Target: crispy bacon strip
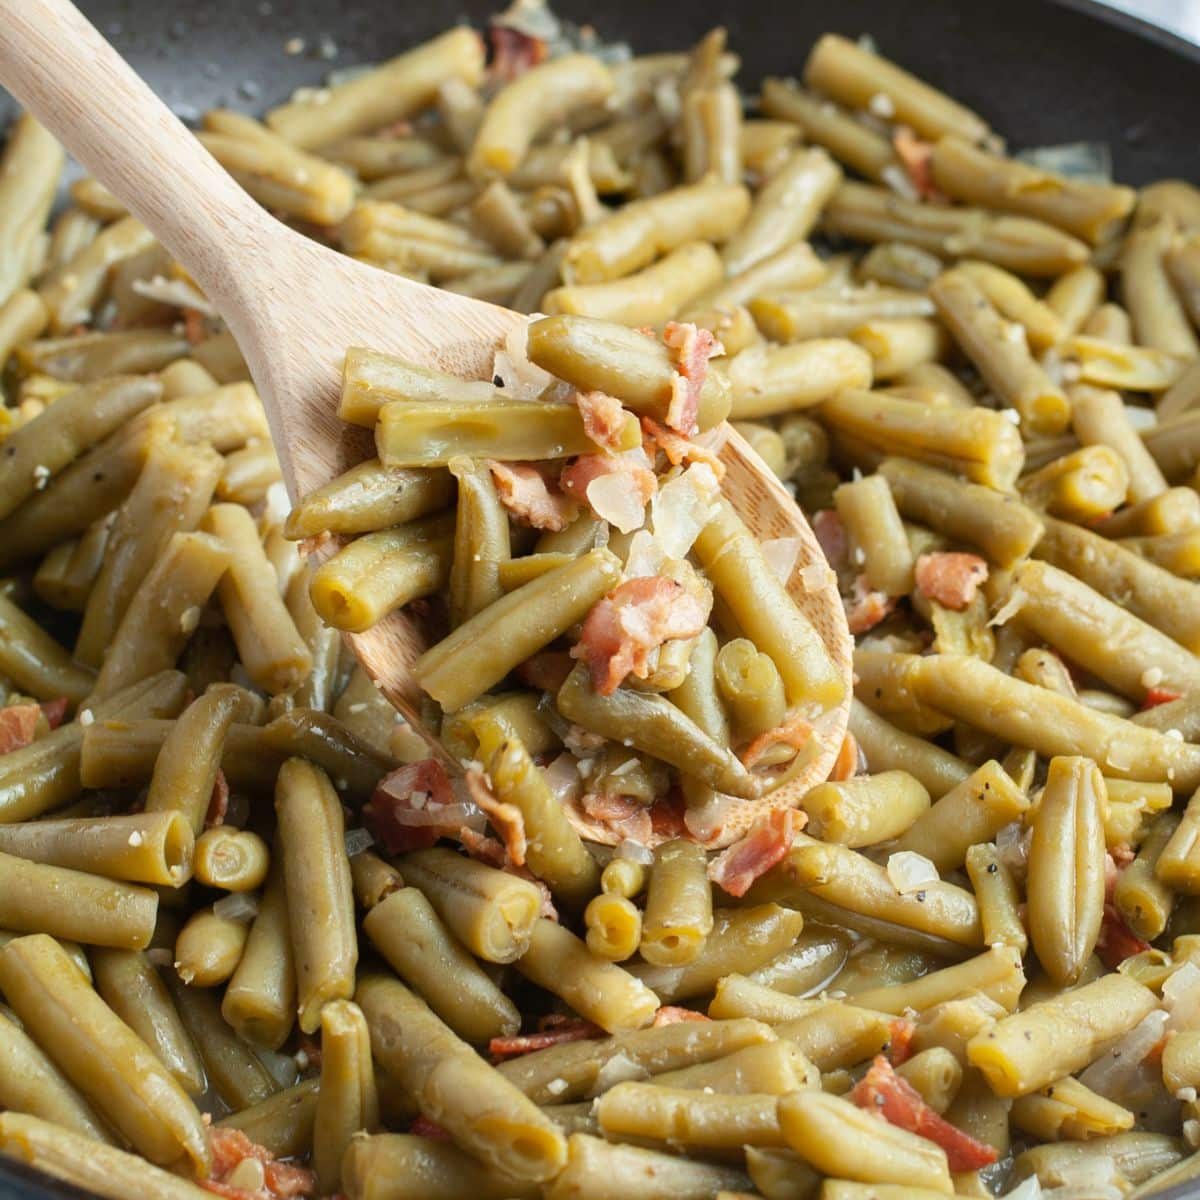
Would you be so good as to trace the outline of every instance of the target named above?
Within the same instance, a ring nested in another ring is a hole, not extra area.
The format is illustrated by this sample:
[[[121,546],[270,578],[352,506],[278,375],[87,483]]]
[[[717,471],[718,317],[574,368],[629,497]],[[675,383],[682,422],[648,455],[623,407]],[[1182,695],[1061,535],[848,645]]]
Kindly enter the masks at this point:
[[[580,801],[580,806],[587,816],[616,834],[646,845],[652,836],[652,817],[645,807],[626,797],[585,792]]]
[[[1141,706],[1141,711],[1146,711],[1152,708],[1175,701],[1182,698],[1182,694],[1171,689],[1159,687],[1148,688]]]
[[[587,437],[598,445],[613,452],[622,451],[621,435],[630,417],[617,398],[600,391],[576,392],[575,402],[580,412]]]
[[[487,815],[489,822],[502,839],[508,860],[517,867],[525,866],[528,845],[523,815],[516,806],[499,800],[493,791],[488,777],[480,771],[470,770],[466,773],[466,786],[473,800]]]
[[[455,804],[455,799],[444,767],[440,761],[431,758],[404,765],[381,780],[372,798],[362,810],[363,824],[390,853],[430,847],[441,837],[456,836],[462,821],[460,813],[441,824],[436,819],[438,810]],[[402,819],[402,810],[420,810],[428,814],[431,819],[415,825]]]
[[[8,706],[0,709],[0,755],[14,751],[30,744],[34,741],[39,721],[43,714],[40,705],[33,703]]]
[[[953,1172],[976,1170],[995,1162],[999,1158],[996,1150],[972,1137],[948,1122],[930,1107],[911,1084],[897,1074],[889,1061],[881,1055],[876,1057],[866,1075],[849,1094],[849,1099],[860,1107],[877,1113],[890,1123],[935,1143],[946,1152],[949,1169]]]
[[[753,740],[740,756],[743,763],[749,769],[757,765],[772,747],[782,744],[787,745],[799,750],[807,743],[812,734],[812,724],[802,716],[798,715],[792,717],[777,729],[767,731]]]
[[[209,805],[204,822],[206,829],[217,827],[224,823],[228,810],[230,791],[224,771],[218,768],[215,778]]]
[[[501,503],[522,522],[536,529],[558,532],[565,528],[578,513],[578,506],[573,499],[551,490],[542,474],[532,465],[525,463],[507,463],[489,460],[489,465]]]
[[[930,200],[943,198],[934,184],[931,167],[933,144],[919,138],[910,127],[901,124],[892,135],[893,147],[900,162],[921,199]]]
[[[700,600],[675,580],[662,576],[646,576],[627,580],[595,604],[584,621],[579,642],[571,651],[572,658],[587,660],[594,690],[604,696],[611,695],[630,673],[644,679],[651,673],[651,653],[669,640],[692,637],[703,631],[709,614]]]
[[[1150,943],[1136,935],[1128,926],[1113,903],[1105,903],[1100,933],[1096,945],[1097,953],[1103,962],[1110,970],[1114,970],[1126,959],[1150,948]]]
[[[795,832],[805,824],[805,814],[792,809],[772,810],[759,821],[740,839],[731,845],[709,863],[708,877],[728,894],[739,898],[744,896],[754,882],[784,858],[792,844]]]
[[[70,702],[67,697],[59,697],[52,700],[40,703],[40,708],[45,716],[50,730],[54,730],[60,726],[65,718]]]
[[[938,552],[919,556],[915,565],[915,582],[918,590],[925,597],[955,611],[962,611],[974,600],[978,587],[988,579],[988,567],[986,561],[977,555],[960,552]]]
[[[657,1027],[687,1022],[706,1022],[712,1019],[703,1013],[680,1006],[664,1005],[658,1009],[652,1023],[652,1027]]]
[[[718,481],[723,479],[726,469],[720,458],[705,446],[666,427],[648,417],[643,417],[641,422],[644,438],[662,451],[672,466],[678,466],[688,462],[699,462],[707,464],[713,471]]]
[[[677,375],[673,381],[673,393],[666,417],[666,425],[689,437],[696,432],[700,396],[707,374],[709,359],[715,354],[723,353],[723,348],[712,332],[690,323],[667,322],[662,339],[668,347],[676,352]]]

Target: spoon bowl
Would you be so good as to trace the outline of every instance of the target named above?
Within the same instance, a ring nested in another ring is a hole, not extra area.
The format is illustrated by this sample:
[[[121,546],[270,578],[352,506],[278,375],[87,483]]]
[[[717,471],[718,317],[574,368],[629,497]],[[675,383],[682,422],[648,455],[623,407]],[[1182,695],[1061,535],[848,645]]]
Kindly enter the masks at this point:
[[[192,276],[234,334],[264,404],[286,484],[293,501],[372,454],[370,433],[344,424],[337,415],[344,355],[350,346],[363,346],[465,378],[490,378],[495,349],[523,315],[369,267],[301,235],[267,213],[233,180],[69,0],[0,0],[0,82],[145,224]],[[809,526],[782,484],[741,437],[727,426],[715,432],[726,471],[723,490],[757,539],[795,538],[799,552],[787,588],[813,624],[847,683],[844,701],[821,718],[803,769],[760,801],[733,804],[712,844],[724,844],[738,837],[767,809],[793,807],[800,796],[828,776],[846,730],[851,690],[851,643],[835,580]],[[450,758],[420,722],[420,692],[411,668],[427,644],[417,623],[399,611],[363,634],[346,635],[361,664],[386,695],[447,763]],[[589,839],[612,842],[613,835],[576,810],[572,817]]]

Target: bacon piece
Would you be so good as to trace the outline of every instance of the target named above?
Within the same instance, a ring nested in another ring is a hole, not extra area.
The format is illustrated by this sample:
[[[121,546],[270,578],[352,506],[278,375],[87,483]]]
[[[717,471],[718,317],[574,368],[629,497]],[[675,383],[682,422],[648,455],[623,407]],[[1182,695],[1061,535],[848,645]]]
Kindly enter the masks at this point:
[[[494,24],[489,31],[493,54],[490,72],[491,78],[500,83],[511,82],[530,69],[545,61],[549,48],[545,40],[530,36],[509,26]]]
[[[217,827],[224,823],[228,810],[230,791],[224,771],[218,768],[215,778],[208,808],[206,812],[204,823],[206,829]]]
[[[523,815],[516,806],[502,801],[495,795],[488,777],[480,771],[470,770],[466,773],[466,786],[473,800],[487,815],[489,822],[502,839],[508,861],[517,867],[525,866],[528,845]]]
[[[557,693],[573,667],[573,661],[568,651],[544,650],[535,654],[517,667],[514,673],[522,682],[535,689]]]
[[[770,749],[777,745],[788,745],[798,750],[804,746],[812,735],[812,724],[802,716],[796,715],[787,720],[782,726],[764,733],[755,738],[740,756],[744,766],[751,768],[757,765]]]
[[[601,1028],[586,1020],[568,1018],[556,1027],[531,1034],[494,1038],[489,1041],[489,1053],[494,1064],[556,1045],[604,1037],[605,1033]]]
[[[494,838],[465,826],[460,828],[455,836],[472,859],[498,869],[505,869],[507,857],[503,844]]]
[[[829,777],[831,781],[841,781],[851,778],[857,773],[859,765],[859,749],[858,744],[853,734],[848,729],[844,736]]]
[[[835,571],[846,568],[849,558],[849,540],[847,532],[840,516],[834,509],[823,509],[814,514],[811,521],[813,532],[829,564]]]
[[[307,1168],[288,1162],[281,1162],[266,1148],[253,1142],[240,1130],[209,1126],[208,1133],[213,1156],[212,1176],[200,1183],[208,1190],[232,1200],[292,1200],[296,1197],[316,1195],[315,1174]],[[264,1187],[255,1192],[229,1185],[226,1181],[230,1173],[246,1158],[253,1158],[264,1165]]]
[[[1118,872],[1130,864],[1137,857],[1134,849],[1126,843],[1121,843],[1111,848],[1109,856]]]
[[[649,809],[652,832],[656,836],[667,840],[687,836],[688,832],[685,820],[686,804],[682,792],[675,788],[668,795],[652,804]]]
[[[39,721],[43,715],[41,707],[34,703],[8,706],[0,709],[0,755],[23,748],[34,741]]]
[[[870,588],[865,575],[861,574],[855,578],[853,595],[849,598],[843,598],[849,630],[852,635],[859,635],[867,632],[881,622],[895,609],[897,601],[884,593]]]
[[[962,611],[974,600],[978,587],[989,578],[987,562],[977,555],[960,552],[937,552],[918,556],[915,566],[915,580],[917,588],[924,597],[955,611]]]
[[[688,462],[699,462],[707,464],[713,471],[718,481],[724,478],[726,467],[718,456],[706,447],[662,425],[648,417],[643,417],[641,423],[645,439],[662,451],[672,466],[678,466]]]
[[[1132,931],[1128,926],[1113,903],[1105,903],[1100,933],[1096,945],[1097,953],[1103,962],[1110,970],[1114,970],[1126,959],[1150,948],[1150,944]]]
[[[805,815],[792,809],[781,809],[772,811],[753,825],[748,832],[709,863],[708,877],[728,894],[739,898],[744,896],[754,882],[784,858],[791,846],[796,831],[805,824]]]
[[[933,1110],[907,1080],[897,1074],[886,1058],[881,1055],[876,1057],[866,1075],[849,1094],[849,1099],[861,1108],[877,1113],[890,1123],[935,1143],[945,1150],[950,1171],[955,1172],[976,1170],[997,1161],[998,1153],[994,1148],[979,1141],[951,1124]]]
[[[617,398],[601,391],[576,392],[575,401],[583,420],[584,430],[588,438],[600,446],[613,452],[619,452],[624,448],[621,443],[621,435],[630,417]]]
[[[1153,687],[1148,689],[1141,705],[1141,711],[1146,711],[1152,708],[1175,701],[1182,698],[1182,694],[1171,689],[1159,687]]]
[[[452,1141],[451,1135],[442,1126],[423,1115],[419,1115],[411,1124],[408,1132],[415,1136],[419,1136],[439,1141]]]
[[[712,1020],[706,1014],[680,1006],[664,1005],[657,1010],[651,1027],[657,1027],[686,1022],[706,1022]]]
[[[664,344],[676,352],[677,376],[672,380],[673,392],[666,416],[666,425],[689,437],[696,432],[700,396],[707,374],[709,358],[723,352],[723,348],[712,332],[690,323],[672,322],[666,324],[663,336]]]
[[[193,346],[206,340],[205,315],[196,309],[188,307],[182,310],[185,339]]]
[[[430,758],[403,766],[384,777],[362,812],[363,824],[390,853],[430,847],[440,838],[456,835],[464,819],[463,806],[456,802],[445,768],[439,760]]]
[[[639,526],[645,506],[657,491],[657,481],[646,455],[639,447],[619,454],[580,455],[561,472],[560,486],[566,493],[586,503],[599,516],[628,533]],[[604,492],[612,485],[594,486],[614,476],[618,478],[617,495],[626,499],[623,507],[631,511],[615,513]]]
[[[933,144],[919,138],[911,128],[902,124],[894,131],[892,139],[893,147],[899,160],[920,198],[927,200],[945,199],[934,185],[931,166]]]
[[[525,463],[506,463],[489,460],[489,465],[501,503],[522,522],[536,529],[558,532],[565,528],[579,512],[574,500],[550,488],[542,474],[532,465]]]
[[[59,697],[52,700],[40,703],[40,708],[45,716],[50,730],[54,730],[60,726],[65,718],[70,702],[67,697]]]
[[[571,657],[587,661],[594,691],[604,696],[611,695],[630,673],[644,680],[651,672],[651,653],[669,640],[693,637],[706,627],[708,612],[702,602],[675,580],[662,576],[645,576],[627,580],[595,604],[584,621],[579,642],[571,651]]]
[[[900,1066],[912,1056],[912,1042],[915,1035],[916,1025],[914,1021],[906,1018],[896,1018],[889,1022],[889,1041],[887,1049],[888,1057],[893,1066]]]
[[[619,836],[631,839],[644,845],[652,838],[652,818],[647,808],[626,797],[586,792],[580,800],[580,806],[587,816]]]

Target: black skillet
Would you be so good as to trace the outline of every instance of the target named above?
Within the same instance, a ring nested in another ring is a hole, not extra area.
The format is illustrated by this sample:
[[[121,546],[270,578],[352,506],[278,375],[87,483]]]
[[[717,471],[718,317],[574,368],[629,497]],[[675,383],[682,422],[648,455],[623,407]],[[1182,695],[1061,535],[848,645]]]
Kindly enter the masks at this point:
[[[606,40],[627,40],[640,52],[680,49],[714,25],[725,25],[743,64],[739,80],[748,91],[766,74],[798,74],[810,44],[824,31],[873,35],[882,52],[980,112],[1013,148],[1083,140],[1108,143],[1118,180],[1136,185],[1171,176],[1200,182],[1200,48],[1090,0],[838,0],[833,4],[770,3],[765,0],[603,0],[554,0],[555,12],[580,24],[592,22]],[[451,5],[395,0],[76,0],[80,7],[185,120],[217,105],[253,112],[278,102],[298,86],[318,84],[331,69],[386,58],[464,18],[480,26],[505,0],[457,0]],[[87,1194],[0,1160],[0,1200],[87,1200]],[[1200,1200],[1200,1182],[1160,1194],[1163,1200]],[[0,93],[0,121],[10,115]]]

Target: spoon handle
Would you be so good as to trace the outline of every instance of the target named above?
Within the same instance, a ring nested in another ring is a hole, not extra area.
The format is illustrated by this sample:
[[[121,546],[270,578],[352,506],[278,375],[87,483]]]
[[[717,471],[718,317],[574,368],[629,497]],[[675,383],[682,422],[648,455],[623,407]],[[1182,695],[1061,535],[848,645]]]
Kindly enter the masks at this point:
[[[69,0],[0,0],[0,82],[60,141],[65,148],[124,203],[188,269],[217,306],[237,288],[239,248],[271,219],[235,182],[182,123]]]

